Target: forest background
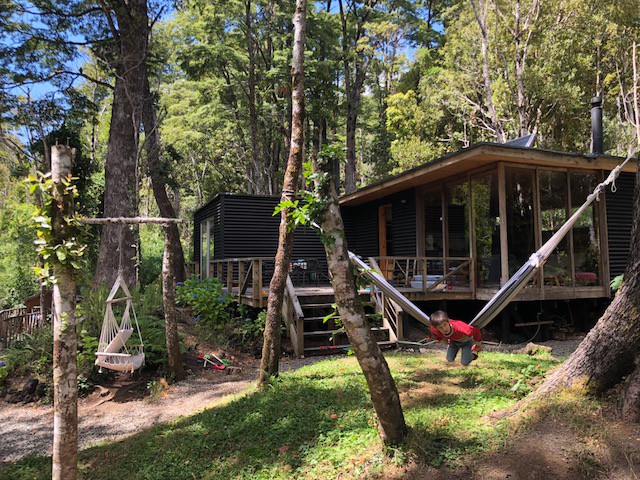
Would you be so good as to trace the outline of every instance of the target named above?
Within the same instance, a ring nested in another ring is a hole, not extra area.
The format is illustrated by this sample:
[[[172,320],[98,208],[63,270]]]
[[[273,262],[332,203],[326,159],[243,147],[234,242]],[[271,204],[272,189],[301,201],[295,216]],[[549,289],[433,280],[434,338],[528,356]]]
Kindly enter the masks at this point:
[[[39,290],[33,270],[37,258],[29,219],[34,201],[23,179],[30,173],[50,171],[49,147],[57,140],[77,148],[74,173],[78,178],[79,204],[84,216],[103,217],[111,192],[105,186],[105,169],[123,132],[113,128],[113,112],[118,112],[117,80],[140,66],[119,71],[130,31],[125,20],[136,16],[146,19],[146,43],[140,58],[146,64],[147,100],[155,106],[156,123],[134,128],[134,169],[127,179],[135,187],[134,212],[145,217],[159,214],[152,178],[160,178],[174,210],[182,219],[180,236],[187,260],[191,257],[192,213],[216,193],[227,191],[278,196],[289,149],[291,114],[291,66],[293,1],[164,1],[109,2],[5,0],[0,7],[0,309],[11,307]],[[636,44],[640,30],[640,7],[635,0],[480,0],[370,1],[330,0],[313,4],[309,11],[305,58],[306,152],[320,149],[339,165],[342,194],[435,159],[444,154],[480,141],[501,142],[536,132],[538,147],[585,153],[590,151],[590,98],[597,95],[604,98],[605,153],[625,155],[638,130]],[[138,281],[143,285],[153,282],[160,273],[164,245],[162,229],[142,225],[135,237]],[[97,229],[83,261],[88,282],[93,278],[101,247]],[[159,138],[158,158],[152,158],[147,142],[153,134]]]

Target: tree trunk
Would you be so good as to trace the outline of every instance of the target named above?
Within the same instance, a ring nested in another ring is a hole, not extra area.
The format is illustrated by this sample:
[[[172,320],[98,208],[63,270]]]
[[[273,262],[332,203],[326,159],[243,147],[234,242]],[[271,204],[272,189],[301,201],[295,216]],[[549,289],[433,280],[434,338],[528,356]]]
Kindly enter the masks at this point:
[[[164,226],[165,245],[164,250],[162,269],[163,303],[165,318],[165,327],[169,369],[175,381],[183,380],[186,376],[184,366],[181,358],[175,304],[175,284],[173,270],[175,263],[173,259],[173,247],[171,236],[171,224]],[[172,225],[177,228],[175,224]]]
[[[284,293],[294,241],[294,232],[290,227],[289,215],[290,209],[284,207],[281,211],[281,218],[279,234],[279,244],[275,261],[274,273],[270,283],[259,383],[262,384],[270,378],[277,375],[280,355],[281,321]],[[292,123],[290,149],[283,185],[281,201],[292,200],[297,195],[302,165],[304,140],[304,72],[303,65],[306,28],[306,20],[307,0],[297,0],[293,22],[294,26],[294,36],[292,76]]]
[[[618,383],[633,371],[640,349],[640,274],[640,249],[630,248],[624,284],[596,325],[590,331],[578,348],[560,368],[544,382],[542,386],[534,393],[534,397],[548,394],[559,388],[578,388],[587,393],[600,393]],[[631,235],[631,245],[637,245],[640,240],[640,174],[637,172],[634,196],[633,225]],[[634,388],[630,388],[630,394],[634,395]]]
[[[77,476],[78,425],[77,406],[77,340],[75,311],[76,305],[76,283],[72,266],[53,260],[54,274],[57,281],[53,287],[53,302],[54,306],[53,319],[53,376],[54,424],[52,467],[52,479],[57,480],[75,480]],[[74,206],[73,197],[68,194],[62,197],[58,194],[52,207],[52,233],[54,238],[64,239],[67,226],[65,218],[73,214]],[[57,185],[70,174],[73,152],[71,148],[57,145],[52,148],[52,179]]]
[[[639,363],[633,373],[626,379],[622,392],[621,411],[622,419],[627,422],[640,422],[640,365]]]
[[[167,218],[175,218],[177,215],[167,193],[165,178],[160,159],[160,141],[156,113],[150,89],[148,77],[145,76],[144,85],[144,92],[145,96],[142,115],[143,124],[146,136],[145,141],[148,159],[148,167],[153,191],[161,216]],[[173,261],[172,272],[175,282],[183,282],[185,278],[186,266],[178,226],[175,222],[165,228],[165,235],[168,235]]]
[[[104,209],[104,217],[133,217],[137,215],[138,201],[137,177],[139,132],[144,88],[145,66],[147,54],[148,21],[146,0],[111,0],[110,4],[116,16],[119,30],[117,39],[119,56],[115,65],[115,81],[105,174]],[[103,283],[112,284],[116,277],[119,267],[119,257],[123,259],[122,270],[125,281],[131,285],[136,284],[136,232],[128,228],[123,230],[123,236],[121,242],[118,227],[107,225],[102,228],[98,258],[94,280],[95,285]],[[122,255],[113,255],[122,248]]]
[[[367,382],[374,407],[378,418],[380,437],[385,444],[399,444],[404,441],[407,431],[398,393],[387,363],[372,335],[355,283],[355,278],[348,254],[343,223],[334,184],[331,178],[332,165],[328,162],[320,165],[319,160],[313,163],[315,172],[326,174],[324,183],[317,185],[322,199],[329,203],[321,221],[321,225],[331,280],[339,314],[346,332]]]
[[[476,4],[476,0],[472,0],[471,2],[476,20],[480,29],[481,37],[481,43],[482,65],[486,107],[488,116],[492,126],[497,143],[504,143],[506,137],[502,125],[497,116],[492,98],[492,93],[490,71],[488,48],[488,33],[486,28],[487,6],[488,0],[480,0],[480,5]]]

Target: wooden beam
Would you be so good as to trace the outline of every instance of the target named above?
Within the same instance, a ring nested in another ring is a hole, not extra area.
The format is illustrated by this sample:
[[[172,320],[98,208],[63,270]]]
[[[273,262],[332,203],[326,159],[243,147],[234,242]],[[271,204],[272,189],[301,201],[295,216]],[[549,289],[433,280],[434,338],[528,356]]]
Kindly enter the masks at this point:
[[[175,218],[149,217],[110,217],[106,218],[87,218],[81,219],[82,223],[95,225],[116,224],[136,224],[153,223],[158,224],[177,223],[181,223],[183,219]]]

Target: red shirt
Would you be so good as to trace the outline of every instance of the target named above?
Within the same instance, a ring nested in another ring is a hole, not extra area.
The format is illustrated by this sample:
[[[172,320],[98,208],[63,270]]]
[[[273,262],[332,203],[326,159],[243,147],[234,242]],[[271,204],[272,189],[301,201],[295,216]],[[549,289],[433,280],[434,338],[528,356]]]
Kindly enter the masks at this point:
[[[467,342],[473,340],[478,343],[482,341],[480,329],[474,326],[472,326],[462,321],[456,320],[448,320],[452,327],[452,331],[450,335],[446,336],[434,327],[430,326],[431,335],[439,342],[444,340],[460,342]]]

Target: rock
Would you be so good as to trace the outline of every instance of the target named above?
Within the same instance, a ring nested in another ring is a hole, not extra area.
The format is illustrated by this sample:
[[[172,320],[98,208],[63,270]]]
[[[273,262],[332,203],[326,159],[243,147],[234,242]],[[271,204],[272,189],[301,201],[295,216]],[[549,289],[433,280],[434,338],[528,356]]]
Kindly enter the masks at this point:
[[[553,348],[546,346],[538,345],[534,343],[530,342],[523,348],[514,351],[514,353],[531,355],[532,356],[542,352],[547,352],[551,353]]]
[[[34,395],[39,399],[44,397],[46,392],[46,384],[41,382],[37,385]]]
[[[16,404],[21,402],[23,398],[21,394],[18,392],[13,392],[15,393],[10,393],[6,395],[5,400],[7,403]]]
[[[35,393],[39,383],[40,382],[36,379],[29,379],[25,384],[22,390],[22,395],[26,397],[27,396],[33,395]]]

